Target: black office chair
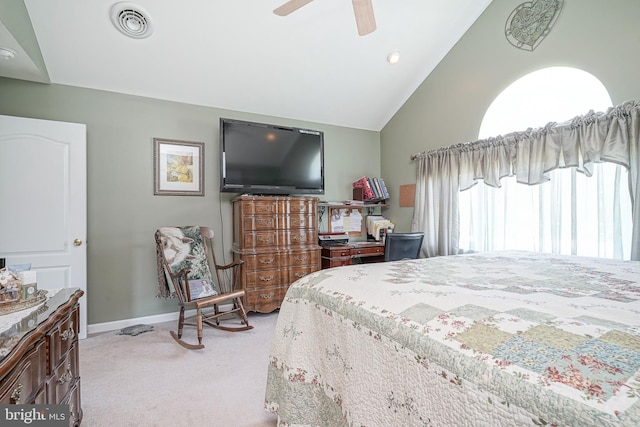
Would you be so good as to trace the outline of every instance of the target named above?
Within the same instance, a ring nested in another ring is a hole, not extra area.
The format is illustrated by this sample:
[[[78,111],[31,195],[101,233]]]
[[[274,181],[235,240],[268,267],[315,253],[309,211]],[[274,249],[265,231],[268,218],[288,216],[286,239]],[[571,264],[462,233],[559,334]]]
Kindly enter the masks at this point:
[[[413,232],[411,233],[390,233],[385,236],[385,251],[384,253],[385,261],[392,261],[406,259],[418,259],[424,237],[424,232]]]

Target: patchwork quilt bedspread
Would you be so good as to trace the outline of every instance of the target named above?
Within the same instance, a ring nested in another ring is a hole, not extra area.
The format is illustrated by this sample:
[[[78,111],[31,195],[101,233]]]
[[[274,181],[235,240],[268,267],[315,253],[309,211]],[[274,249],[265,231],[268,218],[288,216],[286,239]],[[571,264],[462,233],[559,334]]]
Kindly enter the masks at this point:
[[[322,270],[302,278],[290,287],[279,313],[269,362],[265,409],[278,415],[279,425],[374,426],[639,426],[640,418],[640,262],[551,255],[523,252],[497,252],[340,267]]]

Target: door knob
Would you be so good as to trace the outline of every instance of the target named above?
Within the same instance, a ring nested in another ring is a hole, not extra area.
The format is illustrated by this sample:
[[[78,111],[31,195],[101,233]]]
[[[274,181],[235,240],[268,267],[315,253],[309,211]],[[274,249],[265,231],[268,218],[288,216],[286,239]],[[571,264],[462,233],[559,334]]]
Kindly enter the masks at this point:
[[[81,246],[83,242],[82,241],[81,239],[76,239],[73,241],[73,245],[76,246]]]

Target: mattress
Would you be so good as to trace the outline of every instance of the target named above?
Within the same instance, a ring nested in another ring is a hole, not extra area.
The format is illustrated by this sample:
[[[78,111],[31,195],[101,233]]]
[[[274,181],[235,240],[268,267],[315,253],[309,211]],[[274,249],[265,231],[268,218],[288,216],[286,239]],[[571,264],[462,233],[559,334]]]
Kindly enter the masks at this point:
[[[495,252],[338,267],[314,272],[291,285],[281,307],[272,342],[265,399],[265,409],[278,415],[279,425],[376,426],[639,426],[640,422],[640,262],[516,252]]]

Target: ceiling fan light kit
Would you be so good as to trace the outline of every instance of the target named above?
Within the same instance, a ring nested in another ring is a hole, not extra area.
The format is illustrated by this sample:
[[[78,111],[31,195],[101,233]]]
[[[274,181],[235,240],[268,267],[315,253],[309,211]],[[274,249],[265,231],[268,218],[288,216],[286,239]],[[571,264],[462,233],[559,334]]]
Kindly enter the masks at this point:
[[[375,17],[372,4],[372,0],[352,0],[353,9],[359,36],[363,36],[369,34],[376,30],[376,26]],[[274,10],[273,13],[279,16],[286,16],[290,14],[311,2],[313,0],[289,0]]]

